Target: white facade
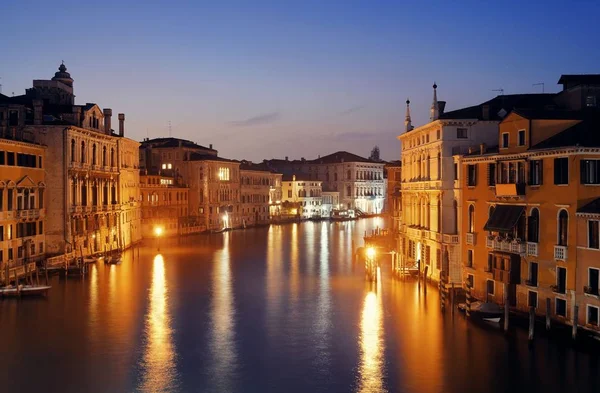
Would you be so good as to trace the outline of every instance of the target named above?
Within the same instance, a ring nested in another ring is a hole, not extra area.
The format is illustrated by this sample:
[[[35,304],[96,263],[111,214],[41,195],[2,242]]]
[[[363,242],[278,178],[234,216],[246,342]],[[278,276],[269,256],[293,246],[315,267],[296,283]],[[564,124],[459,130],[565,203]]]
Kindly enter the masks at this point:
[[[298,213],[304,219],[321,217],[322,195],[322,182],[314,180],[301,180],[294,175],[291,179],[285,177],[282,183],[282,187],[283,201],[290,202],[299,203],[300,205]]]

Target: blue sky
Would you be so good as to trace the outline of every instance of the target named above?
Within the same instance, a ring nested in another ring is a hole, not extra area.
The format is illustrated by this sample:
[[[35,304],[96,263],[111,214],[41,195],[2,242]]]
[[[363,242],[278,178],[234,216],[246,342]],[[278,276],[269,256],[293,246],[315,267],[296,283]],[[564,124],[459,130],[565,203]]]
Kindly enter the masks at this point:
[[[33,79],[50,79],[63,59],[75,81],[76,102],[92,102],[126,114],[126,134],[135,139],[168,135],[169,120],[173,136],[189,139],[204,145],[212,143],[222,156],[256,160],[283,156],[311,158],[341,149],[367,156],[374,145],[379,145],[384,159],[399,159],[400,147],[395,137],[403,131],[406,98],[410,96],[414,126],[427,122],[434,80],[438,83],[438,98],[447,101],[447,111],[478,103],[498,94],[491,90],[502,88],[506,94],[542,91],[531,84],[544,82],[546,92],[558,91],[556,83],[561,73],[600,73],[600,26],[596,19],[600,12],[600,1],[544,1],[542,6],[520,1],[429,1],[425,2],[377,1],[220,1],[74,2],[21,0],[0,4],[0,79],[3,94],[23,94]]]

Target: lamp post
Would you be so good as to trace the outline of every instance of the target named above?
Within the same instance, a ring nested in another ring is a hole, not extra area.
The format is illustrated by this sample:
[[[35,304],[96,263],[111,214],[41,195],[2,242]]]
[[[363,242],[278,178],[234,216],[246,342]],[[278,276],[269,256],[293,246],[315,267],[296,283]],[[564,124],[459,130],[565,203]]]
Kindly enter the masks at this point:
[[[160,251],[160,238],[162,234],[163,230],[163,228],[159,226],[156,226],[154,230],[156,236],[157,242],[157,251]]]

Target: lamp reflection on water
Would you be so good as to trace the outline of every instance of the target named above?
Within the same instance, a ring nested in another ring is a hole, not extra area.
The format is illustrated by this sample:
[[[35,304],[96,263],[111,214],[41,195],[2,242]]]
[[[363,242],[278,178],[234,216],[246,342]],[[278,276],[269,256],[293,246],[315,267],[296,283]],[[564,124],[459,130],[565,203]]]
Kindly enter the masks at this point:
[[[361,316],[360,333],[359,339],[361,359],[358,378],[359,392],[382,392],[386,391],[383,385],[384,350],[381,287],[381,272],[378,266],[377,271],[376,291],[370,290],[366,295]]]
[[[173,332],[171,326],[171,318],[168,307],[169,293],[165,276],[164,258],[159,254],[154,257],[152,276],[152,282],[149,295],[149,307],[146,319],[145,337],[146,341],[146,346],[142,364],[143,374],[140,390],[156,392],[161,391],[171,391],[176,389],[175,353],[172,341]]]

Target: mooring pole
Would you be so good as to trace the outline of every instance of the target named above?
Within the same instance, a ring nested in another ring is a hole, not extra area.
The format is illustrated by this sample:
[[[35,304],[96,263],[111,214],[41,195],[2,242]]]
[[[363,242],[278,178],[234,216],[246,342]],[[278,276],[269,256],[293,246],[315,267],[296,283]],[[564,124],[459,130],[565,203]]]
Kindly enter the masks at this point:
[[[579,307],[578,305],[574,305],[573,318],[572,337],[573,340],[576,340],[577,336],[578,320],[578,311]]]
[[[508,291],[508,284],[504,282],[504,331],[507,332],[509,328],[509,312]]]
[[[535,314],[535,308],[532,306],[530,306],[529,311],[529,329],[528,340],[531,341],[534,339],[534,334]]]
[[[467,317],[470,317],[471,313],[471,286],[468,282],[467,284],[466,299],[466,308],[465,312]]]
[[[546,298],[546,308],[545,312],[546,318],[546,324],[545,322],[546,329],[548,332],[551,328],[551,317],[550,319],[551,311],[551,300],[550,298]]]

